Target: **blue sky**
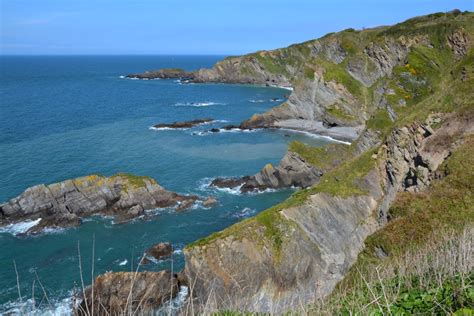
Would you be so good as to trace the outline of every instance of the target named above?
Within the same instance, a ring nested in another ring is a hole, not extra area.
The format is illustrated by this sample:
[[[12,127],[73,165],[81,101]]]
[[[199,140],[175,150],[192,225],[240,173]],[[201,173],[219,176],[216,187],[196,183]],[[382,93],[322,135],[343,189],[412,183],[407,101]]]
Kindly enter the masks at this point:
[[[329,32],[341,30],[350,27],[359,28],[393,24],[414,16],[457,8],[474,12],[474,0],[366,0],[350,1],[334,0],[330,1],[306,0],[239,0],[59,0],[1,0],[1,54],[226,54],[240,54],[257,50],[276,48],[319,37]]]

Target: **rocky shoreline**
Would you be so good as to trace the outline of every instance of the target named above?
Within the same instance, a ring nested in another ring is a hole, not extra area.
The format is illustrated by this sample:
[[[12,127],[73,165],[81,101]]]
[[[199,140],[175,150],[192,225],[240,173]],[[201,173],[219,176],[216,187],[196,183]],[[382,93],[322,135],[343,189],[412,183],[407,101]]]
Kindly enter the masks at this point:
[[[276,168],[272,164],[268,164],[259,172],[252,176],[246,176],[239,178],[217,178],[212,181],[210,185],[217,188],[224,188],[237,189],[243,193],[258,191],[264,191],[268,189],[277,189],[293,187],[306,188],[318,182],[323,173],[323,171],[316,168],[307,162],[299,154],[292,152],[287,152]]]
[[[116,223],[123,223],[139,217],[147,217],[146,210],[167,207],[174,207],[178,211],[182,211],[190,207],[198,201],[206,201],[197,196],[191,195],[181,195],[167,190],[160,186],[153,178],[137,176],[126,174],[118,174],[110,177],[106,177],[99,175],[91,175],[48,185],[38,185],[27,189],[20,195],[0,205],[0,227],[26,221],[34,221],[38,223],[26,230],[26,234],[32,234],[39,233],[47,228],[61,228],[77,226],[81,224],[82,218],[94,215],[104,215],[113,216]]]
[[[391,219],[389,210],[398,195],[416,192],[422,198],[431,184],[443,178],[449,170],[440,170],[448,158],[474,134],[474,114],[471,102],[454,98],[463,91],[471,99],[469,85],[464,85],[473,72],[463,71],[463,77],[456,77],[460,60],[472,49],[472,28],[468,36],[463,28],[472,25],[472,13],[460,29],[455,22],[439,48],[434,46],[426,30],[440,25],[445,30],[446,16],[410,21],[405,29],[399,25],[362,31],[348,30],[284,49],[225,59],[212,68],[189,72],[178,69],[167,69],[126,76],[138,79],[179,79],[196,82],[252,83],[274,85],[298,84],[287,102],[263,114],[256,115],[237,126],[227,125],[222,130],[268,128],[285,128],[321,134],[353,143],[343,148],[310,148],[303,144],[299,149],[289,150],[277,167],[267,164],[258,174],[238,178],[217,178],[210,185],[220,188],[237,188],[242,192],[290,187],[304,188],[285,201],[246,220],[186,246],[184,253],[186,265],[183,273],[175,274],[169,271],[151,272],[113,272],[100,275],[85,292],[78,313],[92,310],[98,314],[118,314],[128,309],[145,313],[156,309],[173,299],[183,284],[192,285],[191,300],[209,311],[247,311],[269,313],[283,313],[326,297],[349,274],[371,235],[387,226]],[[113,215],[121,222],[145,215],[145,210],[157,207],[175,207],[179,211],[200,201],[206,206],[217,202],[209,197],[204,201],[196,196],[185,196],[165,190],[151,178],[122,175],[108,177],[92,176],[29,188],[18,197],[0,205],[0,226],[24,220],[40,220],[39,224],[27,232],[34,233],[45,227],[79,226],[81,217],[97,214]],[[430,60],[424,65],[419,50],[449,57],[446,70]],[[165,258],[173,252],[170,244],[158,244],[146,250],[146,254],[155,258]],[[454,102],[442,94],[436,94],[440,81]],[[165,128],[198,124],[191,121],[168,124]],[[419,63],[417,72],[410,63],[409,55]],[[404,92],[396,96],[391,86]],[[376,36],[378,41],[363,42]],[[459,13],[451,18],[459,21]],[[416,94],[408,95],[416,88]]]
[[[157,124],[152,127],[155,129],[180,129],[191,128],[200,125],[206,124],[215,121],[214,119],[210,118],[206,118],[202,119],[198,119],[187,121],[181,121],[170,123],[163,123]]]

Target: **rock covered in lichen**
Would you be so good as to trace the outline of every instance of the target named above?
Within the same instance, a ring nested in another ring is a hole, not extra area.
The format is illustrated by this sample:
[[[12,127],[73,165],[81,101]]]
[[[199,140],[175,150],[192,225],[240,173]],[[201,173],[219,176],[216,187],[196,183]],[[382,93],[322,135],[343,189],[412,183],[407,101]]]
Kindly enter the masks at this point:
[[[47,227],[61,227],[76,226],[80,224],[81,218],[97,214],[114,216],[117,222],[124,222],[145,215],[145,210],[163,207],[171,207],[179,205],[182,209],[184,205],[190,206],[199,198],[195,196],[184,196],[167,190],[162,187],[154,180],[148,177],[144,177],[127,174],[119,174],[109,177],[98,175],[91,175],[48,185],[43,184],[28,188],[20,195],[5,203],[0,205],[0,225],[5,225],[21,221],[41,219],[38,224],[30,229],[27,233],[36,233]]]

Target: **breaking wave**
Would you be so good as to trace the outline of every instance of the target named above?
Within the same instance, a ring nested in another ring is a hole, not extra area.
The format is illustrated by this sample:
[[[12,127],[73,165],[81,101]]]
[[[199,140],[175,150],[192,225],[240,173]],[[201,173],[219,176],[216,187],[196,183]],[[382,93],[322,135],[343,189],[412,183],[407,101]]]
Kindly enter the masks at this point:
[[[177,102],[179,103],[175,103],[174,106],[182,106],[201,107],[205,107],[215,105],[226,105],[226,103],[216,102],[187,102],[183,103],[181,102]]]
[[[0,233],[9,233],[13,235],[16,235],[25,233],[30,229],[35,226],[39,224],[41,220],[41,218],[37,218],[39,219],[25,221],[12,224],[10,224],[0,228]]]

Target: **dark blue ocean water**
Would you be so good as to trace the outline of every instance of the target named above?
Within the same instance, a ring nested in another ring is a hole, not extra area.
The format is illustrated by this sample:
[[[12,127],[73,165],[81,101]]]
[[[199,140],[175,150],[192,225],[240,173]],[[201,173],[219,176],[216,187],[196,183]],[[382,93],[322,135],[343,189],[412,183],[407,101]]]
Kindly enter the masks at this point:
[[[229,124],[237,124],[255,113],[262,112],[278,104],[272,98],[284,99],[287,90],[246,85],[196,84],[183,85],[171,80],[140,81],[120,78],[124,74],[166,67],[178,67],[190,70],[202,67],[211,67],[221,56],[79,56],[73,57],[1,57],[0,96],[0,201],[5,201],[19,194],[28,187],[40,183],[51,183],[80,176],[96,173],[107,175],[124,172],[151,176],[168,189],[183,193],[191,193],[204,196],[213,195],[219,199],[219,206],[209,209],[198,208],[182,213],[163,211],[151,220],[118,225],[113,225],[110,219],[97,218],[87,221],[77,228],[54,232],[32,237],[16,237],[4,229],[0,234],[0,313],[13,306],[18,300],[14,262],[16,262],[23,301],[31,298],[34,279],[37,306],[43,297],[39,282],[44,286],[53,305],[68,296],[75,285],[79,286],[78,247],[80,243],[85,283],[91,283],[92,241],[95,235],[95,274],[111,271],[130,270],[147,247],[160,241],[171,241],[177,250],[173,258],[173,269],[180,270],[184,264],[181,250],[184,245],[259,212],[283,200],[291,194],[291,190],[255,194],[239,195],[209,189],[206,185],[213,177],[254,174],[268,162],[277,164],[285,152],[289,141],[298,140],[315,145],[323,145],[327,140],[282,131],[230,132],[198,136],[193,132]],[[148,129],[153,124],[208,117],[223,121],[190,130],[156,131]],[[157,270],[171,267],[171,260],[148,265],[146,269]],[[43,300],[42,310],[49,305]]]

